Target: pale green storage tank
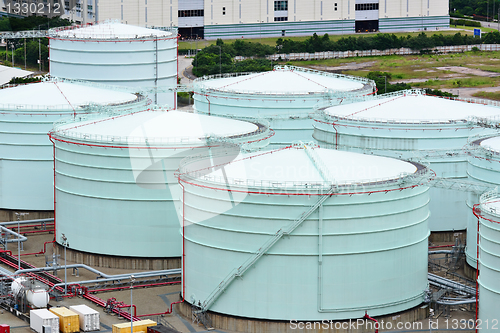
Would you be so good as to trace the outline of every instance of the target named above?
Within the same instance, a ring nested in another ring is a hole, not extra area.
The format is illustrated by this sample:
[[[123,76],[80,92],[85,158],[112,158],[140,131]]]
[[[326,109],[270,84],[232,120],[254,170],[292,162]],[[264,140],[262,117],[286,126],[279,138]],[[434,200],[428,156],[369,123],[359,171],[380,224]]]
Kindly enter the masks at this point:
[[[473,136],[468,140],[467,151],[469,152],[467,173],[470,179],[475,181],[483,185],[493,188],[500,185],[500,137],[496,135],[481,134],[483,135]],[[468,195],[468,199],[467,203],[470,209],[468,217],[466,257],[467,264],[476,270],[477,264],[477,225],[478,221],[476,216],[472,212],[473,205],[479,204],[479,195],[471,192]]]
[[[202,152],[213,146],[218,146],[224,143],[247,144],[247,148],[257,149],[267,145],[272,132],[266,124],[245,122],[221,117],[212,117],[177,111],[149,110],[121,116],[86,118],[57,123],[51,135],[55,148],[56,240],[61,245],[63,233],[67,238],[70,249],[96,254],[127,257],[170,258],[181,256],[181,243],[180,226],[176,208],[180,191],[175,172],[178,168],[180,160],[191,154]]]
[[[481,332],[497,332],[499,326],[500,316],[499,308],[500,300],[500,196],[496,190],[483,194],[480,198],[480,203],[474,206],[474,213],[480,221],[479,232],[480,236],[479,243],[479,275],[478,279],[479,289],[479,307],[478,316]]]
[[[428,207],[428,187],[423,186],[430,172],[426,166],[395,159],[319,148],[312,145],[298,145],[264,152],[241,154],[229,162],[220,162],[228,156],[224,154],[182,161],[179,180],[183,187],[184,245],[184,297],[187,302],[218,313],[249,318],[276,320],[335,320],[363,317],[366,311],[372,316],[396,313],[421,305],[427,287]]]
[[[345,101],[342,105],[319,109],[315,121],[314,137],[319,143],[323,147],[401,158],[409,158],[419,156],[429,161],[431,169],[440,177],[467,181],[467,158],[462,149],[470,136],[482,132],[483,128],[470,121],[473,116],[484,117],[500,116],[500,108],[493,103],[489,105],[450,99],[427,95],[421,90],[406,90],[394,93],[369,97],[361,101]],[[430,191],[431,198],[429,228],[433,232],[466,230],[469,211],[466,204],[467,192],[434,187]]]
[[[311,117],[314,105],[321,101],[330,100],[334,103],[341,103],[343,98],[349,96],[354,97],[371,94],[375,91],[375,83],[371,80],[364,78],[325,72],[292,66],[275,66],[273,71],[257,73],[244,73],[217,75],[199,78],[194,81],[194,106],[195,112],[211,115],[229,116],[242,119],[249,118],[263,118],[268,120],[272,129],[277,133],[271,140],[271,145],[277,146],[284,145],[290,145],[296,140],[310,141],[313,130],[313,121]]]
[[[53,148],[47,134],[53,127],[53,123],[67,117],[100,111],[119,112],[125,113],[145,109],[149,103],[145,97],[118,90],[112,87],[91,83],[67,81],[54,79],[49,81],[9,87],[0,90],[0,209],[39,211],[50,211],[54,210],[53,183]],[[96,109],[95,105],[102,105]]]

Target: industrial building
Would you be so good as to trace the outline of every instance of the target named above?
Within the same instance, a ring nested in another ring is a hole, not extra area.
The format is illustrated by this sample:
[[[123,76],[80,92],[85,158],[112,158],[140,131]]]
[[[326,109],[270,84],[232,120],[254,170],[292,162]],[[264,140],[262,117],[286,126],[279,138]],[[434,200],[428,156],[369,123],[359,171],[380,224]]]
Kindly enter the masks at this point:
[[[60,28],[50,37],[50,75],[62,78],[84,80],[112,85],[124,86],[144,91],[154,104],[176,108],[177,64],[177,29],[165,30],[149,29],[113,22],[104,22],[99,24],[80,27]]]
[[[52,145],[47,135],[52,128],[54,122],[67,117],[73,117],[85,114],[105,111],[110,112],[130,112],[147,107],[147,99],[143,96],[110,89],[98,84],[77,82],[66,82],[59,80],[53,80],[44,82],[8,87],[0,90],[0,130],[1,134],[0,147],[0,210],[27,210],[32,212],[32,218],[36,218],[35,211],[45,211],[52,212],[54,208],[53,185],[53,170]]]
[[[180,160],[190,155],[202,153],[211,147],[226,143],[248,144],[247,149],[259,149],[267,144],[273,132],[265,124],[165,110],[148,110],[115,117],[94,117],[57,122],[50,136],[54,143],[55,173],[55,191],[57,231],[55,239],[58,244],[63,244],[62,234],[68,239],[70,259],[92,265],[123,268],[163,269],[180,267],[180,257],[182,252],[179,215],[180,190],[175,172],[178,168]]]
[[[183,37],[212,39],[219,38],[244,38],[292,36],[319,34],[344,34],[369,31],[378,31],[382,32],[432,30],[449,27],[449,1],[445,0],[432,1],[422,0],[415,1],[387,0],[316,0],[312,2],[308,0],[260,0],[256,1],[216,0],[109,0],[105,1],[89,0],[77,0],[75,8],[67,8],[67,15],[82,23],[95,22],[107,19],[117,19],[121,22],[141,26],[176,26]]]
[[[400,158],[409,158],[419,156],[429,161],[438,177],[467,180],[467,158],[462,152],[462,147],[467,144],[468,137],[483,131],[482,127],[469,121],[472,116],[489,117],[500,115],[500,109],[495,104],[472,103],[426,95],[417,90],[411,90],[359,99],[355,102],[321,109],[315,120],[314,138],[324,147],[339,149]],[[431,216],[429,220],[429,229],[434,232],[466,230],[468,207],[466,206],[467,192],[433,187],[430,191],[431,200],[430,204]]]
[[[194,96],[194,108],[195,112],[208,115],[218,115],[242,119],[256,117],[267,119],[276,134],[270,142],[274,145],[289,145],[298,140],[306,142],[312,140],[313,126],[313,121],[310,116],[313,111],[313,106],[320,102],[340,103],[344,98],[353,98],[374,93],[376,88],[374,81],[364,78],[330,73],[292,66],[275,66],[273,71],[258,73],[244,73],[208,76],[196,79],[193,84]]]
[[[322,148],[301,143],[286,148],[243,154],[228,162],[222,162],[226,154],[207,155],[204,162],[187,160],[181,164],[179,181],[183,188],[184,234],[183,292],[185,301],[194,306],[195,314],[210,310],[214,316],[221,314],[260,320],[305,321],[338,320],[363,317],[366,310],[371,317],[420,308],[427,286],[427,261],[429,202],[428,188],[422,181],[430,171],[426,166],[417,163]],[[221,167],[209,173],[201,173],[212,163]]]

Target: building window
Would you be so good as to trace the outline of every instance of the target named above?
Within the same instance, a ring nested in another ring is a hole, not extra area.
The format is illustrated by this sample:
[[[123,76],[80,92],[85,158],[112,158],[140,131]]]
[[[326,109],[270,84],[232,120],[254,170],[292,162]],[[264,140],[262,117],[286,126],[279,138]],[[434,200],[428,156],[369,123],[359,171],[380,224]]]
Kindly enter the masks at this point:
[[[226,7],[222,7],[222,15],[226,15]]]
[[[334,3],[334,11],[337,11],[337,3]]]
[[[356,4],[355,6],[355,10],[359,11],[370,10],[378,10],[379,8],[379,4],[377,3],[367,3],[363,4]]]
[[[288,21],[288,17],[274,17],[274,21],[276,22],[277,21]]]
[[[203,17],[204,15],[204,10],[202,9],[200,10],[179,10],[178,13],[178,17]]]
[[[286,0],[285,1],[281,0],[279,1],[274,1],[274,11],[287,11],[288,9],[288,1]]]

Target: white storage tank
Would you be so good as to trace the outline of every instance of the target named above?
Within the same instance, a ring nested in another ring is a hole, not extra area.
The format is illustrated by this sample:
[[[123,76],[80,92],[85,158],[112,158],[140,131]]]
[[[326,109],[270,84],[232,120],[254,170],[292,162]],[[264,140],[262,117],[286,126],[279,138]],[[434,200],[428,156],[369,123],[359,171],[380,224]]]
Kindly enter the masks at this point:
[[[329,98],[334,103],[341,103],[343,98],[348,96],[352,97],[371,94],[375,91],[375,85],[373,81],[365,78],[328,73],[294,66],[275,66],[273,71],[258,73],[246,73],[217,75],[199,78],[194,81],[194,106],[195,112],[211,115],[220,115],[238,118],[253,118],[258,117],[268,119],[272,129],[277,132],[271,141],[271,145],[289,145],[298,140],[310,141],[313,130],[311,115],[314,105]]]
[[[484,134],[470,137],[467,149],[469,153],[468,160],[468,167],[467,172],[470,179],[479,183],[482,185],[494,188],[500,185],[500,136]],[[467,203],[470,210],[468,215],[467,236],[466,259],[467,263],[475,270],[477,266],[476,257],[477,259],[477,231],[478,221],[476,216],[471,212],[474,205],[479,203],[479,194],[469,193]],[[469,276],[475,278],[475,272],[470,272],[474,276]]]
[[[474,205],[474,213],[479,221],[479,275],[478,279],[479,291],[479,301],[478,318],[482,332],[496,332],[500,318],[498,308],[500,301],[500,196],[497,190],[485,193],[481,196],[479,204]]]
[[[407,90],[399,92],[371,97],[364,100],[327,108],[320,108],[317,113],[314,126],[314,138],[324,147],[402,158],[421,156],[431,163],[431,169],[440,177],[467,180],[467,158],[461,149],[466,145],[469,136],[484,130],[470,121],[471,116],[488,117],[500,115],[500,108],[495,106],[425,95],[421,90]],[[466,229],[468,209],[466,204],[467,192],[433,187],[430,191],[431,197],[429,227],[432,232],[451,232]]]
[[[99,312],[85,305],[75,305],[69,307],[70,310],[78,314],[80,323],[80,329],[85,332],[92,331],[99,331],[100,329]]]
[[[51,326],[51,332],[59,332],[59,318],[54,314],[46,309],[39,309],[37,310],[30,310],[30,328],[39,333],[43,333],[42,326]]]
[[[180,190],[175,173],[182,158],[225,143],[249,144],[247,148],[260,148],[267,145],[272,132],[267,125],[217,117],[212,117],[183,112],[162,110],[153,110],[100,119],[84,119],[74,122],[63,122],[56,124],[51,136],[55,147],[55,172],[57,243],[62,244],[62,233],[67,237],[69,249],[86,252],[82,257],[96,255],[119,256],[125,261],[129,258],[136,259],[137,264],[160,258],[172,258],[178,265],[181,254],[181,237],[179,231],[180,226],[176,208],[179,198]]]
[[[177,29],[173,28],[168,31],[146,28],[123,24],[116,22],[104,22],[99,24],[62,28],[51,30],[50,45],[50,75],[57,77],[87,80],[106,84],[140,88],[149,91],[148,95],[154,104],[176,107],[176,92],[172,91],[157,93],[154,89],[176,88],[177,84]]]
[[[53,148],[47,134],[52,128],[54,122],[64,118],[84,113],[97,112],[96,108],[88,105],[99,104],[106,110],[114,112],[128,112],[146,108],[147,99],[141,96],[116,90],[107,89],[97,84],[87,83],[68,82],[53,80],[44,82],[8,87],[0,90],[0,209],[39,211],[50,211],[54,210],[53,189]]]
[[[428,208],[428,187],[422,186],[431,171],[421,164],[388,158],[320,148],[316,146],[300,144],[276,150],[241,154],[229,163],[222,163],[223,154],[182,161],[179,180],[183,187],[184,249],[183,295],[187,302],[220,314],[269,320],[300,321],[339,320],[364,317],[366,310],[371,317],[395,313],[419,306],[423,301],[427,286]]]

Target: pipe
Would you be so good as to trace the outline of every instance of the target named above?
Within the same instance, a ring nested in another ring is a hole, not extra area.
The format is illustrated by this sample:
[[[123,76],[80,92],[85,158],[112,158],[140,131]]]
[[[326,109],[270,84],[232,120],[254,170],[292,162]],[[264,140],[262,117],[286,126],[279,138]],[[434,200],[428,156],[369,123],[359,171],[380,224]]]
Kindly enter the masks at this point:
[[[22,256],[25,255],[33,255],[44,254],[46,251],[46,244],[50,243],[54,243],[54,240],[45,242],[44,243],[43,251],[42,249],[40,252],[34,253],[25,253],[21,254]]]
[[[11,239],[3,240],[3,242],[7,243],[11,243],[20,241],[21,242],[25,242],[27,239],[27,237],[23,236],[20,234],[3,226],[0,226],[0,231],[3,231],[17,237],[16,239]]]
[[[123,275],[117,275],[106,278],[97,279],[91,280],[86,280],[74,282],[70,284],[73,285],[95,283],[110,281],[114,281],[122,279],[130,279],[131,274],[132,275],[136,278],[153,277],[153,276],[173,274],[179,274],[181,270],[182,269],[174,269],[167,271],[163,271],[164,273],[162,274],[155,273],[149,274],[143,274],[148,272],[142,272],[142,274],[138,276],[139,275],[135,273],[131,273],[125,276]],[[47,291],[50,291],[56,288],[64,285],[64,281],[60,283],[55,284]],[[170,271],[175,271],[173,272],[169,272]],[[50,266],[49,269],[50,271]]]
[[[25,273],[44,271],[50,271],[62,269],[67,268],[83,268],[88,270],[96,274],[105,278],[112,278],[116,279],[123,278],[127,278],[131,275],[138,277],[145,277],[162,275],[179,274],[181,273],[181,269],[160,270],[156,271],[149,271],[134,273],[123,274],[111,275],[106,274],[92,267],[88,266],[84,264],[75,264],[71,265],[54,267],[44,267],[28,269],[24,269],[14,272],[14,275]]]
[[[377,320],[371,317],[367,314],[367,311],[365,311],[365,315],[364,318],[370,320],[374,321],[375,323],[375,333],[378,333],[379,331],[379,324]]]
[[[436,254],[451,254],[455,252],[452,250],[438,250],[436,251],[429,251],[428,253],[429,255]]]
[[[32,223],[41,222],[39,223],[46,222],[53,222],[54,220],[54,218],[47,218],[45,219],[26,220],[18,221],[14,221],[0,222],[0,226],[13,225],[21,224]]]
[[[454,305],[469,304],[476,303],[476,298],[473,298],[473,299],[457,301],[435,301],[435,303],[443,305]]]
[[[456,244],[452,244],[448,245],[444,245],[434,246],[429,246],[428,249],[440,248],[449,247],[454,247],[455,245]]]
[[[476,302],[475,321],[476,323],[478,322],[479,302],[479,280],[478,282],[479,274],[479,253],[480,231],[480,218],[481,216],[477,213],[478,207],[481,204],[474,204],[472,210],[473,214],[477,217],[477,230],[476,259],[476,294],[475,298]],[[478,333],[477,324],[474,332]]]

